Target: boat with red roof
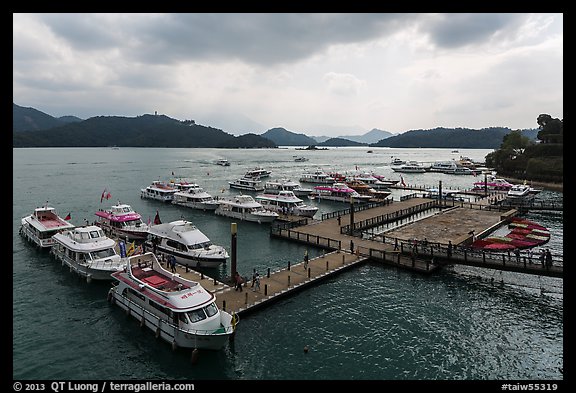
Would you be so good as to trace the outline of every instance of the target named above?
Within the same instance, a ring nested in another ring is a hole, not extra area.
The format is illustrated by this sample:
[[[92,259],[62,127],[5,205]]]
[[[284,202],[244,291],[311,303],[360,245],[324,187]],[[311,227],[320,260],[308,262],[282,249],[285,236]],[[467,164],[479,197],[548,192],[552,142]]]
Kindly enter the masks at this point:
[[[314,187],[314,191],[311,195],[311,197],[321,200],[330,200],[340,202],[345,202],[349,203],[350,201],[359,202],[365,202],[369,201],[372,197],[368,195],[362,195],[344,183],[335,183],[331,185],[319,186]]]
[[[162,267],[153,253],[149,252],[144,254],[129,257],[123,270],[111,274],[116,284],[108,291],[108,301],[118,306],[140,322],[140,327],[146,327],[154,332],[156,336],[171,344],[173,349],[179,348],[220,350],[233,335],[238,321],[238,317],[218,308],[215,295],[206,289],[199,283],[170,272]]]
[[[21,221],[20,234],[26,239],[41,249],[50,249],[54,244],[53,236],[58,233],[72,229],[76,226],[67,220],[69,216],[63,218],[59,216],[55,208],[50,206],[46,203],[43,207],[37,207],[32,214],[22,218]]]

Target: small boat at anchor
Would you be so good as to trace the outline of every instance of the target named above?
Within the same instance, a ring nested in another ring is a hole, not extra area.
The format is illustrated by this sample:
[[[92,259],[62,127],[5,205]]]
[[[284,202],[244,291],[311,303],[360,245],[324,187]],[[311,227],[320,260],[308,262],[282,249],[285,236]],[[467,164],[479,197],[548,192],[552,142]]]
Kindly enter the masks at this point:
[[[148,328],[155,333],[155,337],[170,343],[174,351],[179,348],[221,350],[233,335],[239,321],[238,317],[218,308],[215,295],[205,289],[200,283],[170,272],[162,267],[153,253],[149,252],[141,255],[129,257],[121,270],[111,275],[115,282],[114,286],[109,290],[107,298],[110,303],[116,305],[140,322],[140,326]]]

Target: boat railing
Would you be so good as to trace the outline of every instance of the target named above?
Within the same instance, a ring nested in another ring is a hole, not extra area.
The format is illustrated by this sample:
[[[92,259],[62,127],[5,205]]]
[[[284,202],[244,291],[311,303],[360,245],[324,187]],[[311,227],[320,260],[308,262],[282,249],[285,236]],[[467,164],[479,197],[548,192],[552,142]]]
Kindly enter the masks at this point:
[[[237,314],[231,317],[234,319],[229,327],[221,325],[218,329],[184,329],[167,320],[163,319],[154,313],[144,308],[139,304],[133,301],[120,293],[121,303],[130,310],[130,313],[134,313],[141,318],[142,324],[148,322],[149,325],[156,326],[158,336],[162,330],[173,337],[177,331],[183,333],[201,335],[227,335],[234,332],[236,325],[239,321],[239,318]],[[220,314],[224,310],[219,310]]]
[[[117,270],[125,266],[125,264],[122,260],[118,260],[107,259],[103,260],[89,261],[86,261],[86,265],[91,268],[93,269],[104,270],[112,270],[116,269]],[[82,263],[82,261],[79,262]]]

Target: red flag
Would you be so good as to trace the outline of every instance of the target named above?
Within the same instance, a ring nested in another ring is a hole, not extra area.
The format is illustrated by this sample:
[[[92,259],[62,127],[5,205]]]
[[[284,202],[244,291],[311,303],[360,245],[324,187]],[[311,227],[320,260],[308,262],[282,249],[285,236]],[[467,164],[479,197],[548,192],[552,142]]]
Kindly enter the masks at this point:
[[[401,181],[401,185],[404,187],[406,187],[406,182],[405,184],[404,180],[402,176],[400,176]]]
[[[100,203],[102,203],[103,199],[106,198],[107,200],[107,189],[105,188],[102,193],[101,196]]]
[[[161,224],[161,221],[159,216],[159,212],[157,210],[156,215],[154,219],[154,224],[156,225]]]
[[[71,214],[69,212],[66,217],[63,219],[68,220],[72,219],[71,218]]]
[[[151,220],[149,216],[148,218],[147,225],[150,226],[151,222]]]
[[[112,193],[108,192],[107,193],[105,196],[105,197],[107,200],[111,198],[111,194]]]

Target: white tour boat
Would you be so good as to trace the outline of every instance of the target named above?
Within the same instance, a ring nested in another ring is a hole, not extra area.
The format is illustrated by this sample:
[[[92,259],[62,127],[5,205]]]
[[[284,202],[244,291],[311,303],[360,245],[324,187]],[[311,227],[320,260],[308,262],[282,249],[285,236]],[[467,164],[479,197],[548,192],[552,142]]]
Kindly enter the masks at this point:
[[[197,184],[191,182],[186,189],[175,192],[172,201],[173,204],[202,210],[215,210],[218,206],[218,202],[214,199],[212,195],[207,192]]]
[[[265,168],[260,167],[256,167],[256,168],[249,170],[245,173],[244,177],[249,178],[257,179],[261,179],[269,177],[271,173],[272,172],[264,169]]]
[[[125,263],[115,249],[117,243],[112,239],[106,236],[100,227],[94,225],[82,226],[57,234],[53,236],[55,243],[50,252],[59,260],[70,267],[70,270],[76,273],[90,281],[91,279],[100,280],[112,280],[111,273],[119,270],[123,268]]]
[[[524,184],[515,184],[508,190],[506,199],[510,202],[524,202],[528,200],[533,198],[534,194],[531,194],[531,186]]]
[[[268,223],[273,221],[279,217],[278,213],[266,209],[250,195],[236,195],[238,196],[226,197],[221,197],[218,201],[220,205],[215,211],[215,214],[230,217],[236,219],[260,223]]]
[[[258,179],[260,178],[243,177],[230,182],[229,183],[230,188],[242,190],[247,191],[252,191],[256,192],[263,191],[264,187],[261,180]]]
[[[224,159],[220,159],[216,161],[216,164],[222,166],[229,166],[231,165],[229,161],[230,160]]]
[[[299,183],[286,178],[281,179],[270,181],[265,182],[264,187],[263,193],[268,194],[276,194],[282,191],[291,191],[297,196],[307,196],[311,194],[314,190],[310,188],[306,188],[302,187]]]
[[[234,333],[239,316],[230,314],[217,308],[215,295],[201,286],[201,284],[170,272],[162,267],[153,253],[148,253],[127,258],[124,269],[113,274],[115,285],[108,291],[108,301],[118,306],[128,314],[139,321],[141,327],[146,327],[154,332],[155,336],[171,344],[173,349],[181,348],[221,350]]]
[[[426,168],[417,162],[415,161],[409,161],[404,164],[397,166],[392,166],[391,169],[396,172],[409,173],[424,173],[426,172]]]
[[[150,226],[146,247],[152,249],[156,253],[174,256],[177,263],[191,267],[216,267],[225,262],[229,256],[224,247],[212,244],[209,238],[195,226],[192,222],[184,220],[178,220],[170,222]]]
[[[172,184],[162,181],[153,181],[151,185],[147,186],[145,189],[141,189],[141,198],[147,198],[156,200],[164,202],[169,202],[173,201],[174,193],[179,190]]]
[[[94,214],[99,218],[95,224],[103,229],[106,234],[129,241],[132,240],[143,240],[147,238],[149,225],[143,222],[140,214],[135,212],[130,205],[118,202],[117,204],[112,206],[108,209],[100,209]]]
[[[335,183],[332,185],[318,186],[314,187],[315,191],[311,196],[314,198],[321,200],[329,200],[339,202],[343,202],[350,203],[351,201],[356,202],[366,202],[373,198],[369,195],[362,195],[344,183]]]
[[[346,180],[358,180],[366,184],[376,190],[382,190],[389,191],[389,187],[399,182],[395,180],[387,180],[389,179],[382,180],[374,175],[370,173],[362,173],[351,176],[351,178]]]
[[[266,209],[272,210],[278,213],[309,217],[313,217],[318,210],[318,207],[306,205],[303,200],[296,196],[293,191],[280,191],[277,193],[264,193],[260,195],[257,195],[255,199]]]
[[[63,231],[73,229],[75,226],[64,218],[60,217],[57,213],[55,208],[45,205],[46,206],[36,208],[32,214],[22,218],[21,221],[20,234],[26,239],[41,249],[48,249],[54,245],[53,235]]]
[[[336,180],[331,176],[327,173],[320,169],[316,170],[317,171],[302,174],[299,181],[304,183],[321,184],[333,184]]]

